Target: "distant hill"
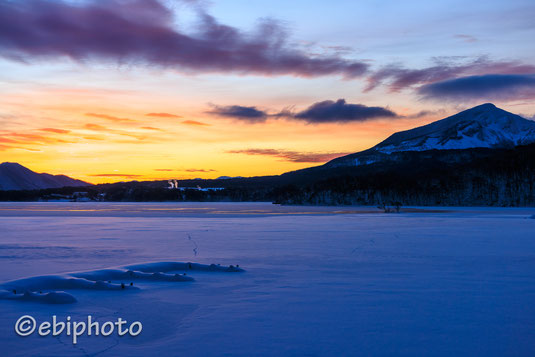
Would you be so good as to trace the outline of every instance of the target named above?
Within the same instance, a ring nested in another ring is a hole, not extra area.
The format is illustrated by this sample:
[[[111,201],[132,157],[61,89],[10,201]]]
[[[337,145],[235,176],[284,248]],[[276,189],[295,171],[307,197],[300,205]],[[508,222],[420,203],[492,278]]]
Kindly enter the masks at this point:
[[[75,187],[82,186],[89,186],[89,183],[79,180],[73,179],[64,175],[53,175],[45,173],[37,173],[17,163],[5,162],[0,165],[0,190],[33,190],[53,188],[59,188],[67,186]]]

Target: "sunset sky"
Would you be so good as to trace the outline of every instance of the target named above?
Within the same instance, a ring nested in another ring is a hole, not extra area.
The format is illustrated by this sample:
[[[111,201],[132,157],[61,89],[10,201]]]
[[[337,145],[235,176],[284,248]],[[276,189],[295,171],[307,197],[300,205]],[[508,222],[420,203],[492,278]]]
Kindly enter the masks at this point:
[[[0,161],[17,162],[37,172],[59,173],[94,183],[134,180],[205,178],[277,174],[323,163],[335,157],[369,148],[394,132],[422,125],[488,101],[506,110],[531,118],[535,115],[535,1],[464,1],[267,1],[61,0],[0,0]]]

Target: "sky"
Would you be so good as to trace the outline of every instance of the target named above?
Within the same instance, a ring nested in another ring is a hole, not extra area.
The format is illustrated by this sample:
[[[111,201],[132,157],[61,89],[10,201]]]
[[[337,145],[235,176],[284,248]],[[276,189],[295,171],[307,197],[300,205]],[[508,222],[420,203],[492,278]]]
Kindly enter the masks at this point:
[[[138,180],[179,179],[271,175],[321,164],[339,156],[370,148],[395,132],[423,125],[487,101],[531,120],[535,115],[535,20],[535,1],[523,0],[474,2],[458,1],[297,1],[95,0],[0,0],[0,161],[17,162],[37,172],[64,174],[93,183]]]

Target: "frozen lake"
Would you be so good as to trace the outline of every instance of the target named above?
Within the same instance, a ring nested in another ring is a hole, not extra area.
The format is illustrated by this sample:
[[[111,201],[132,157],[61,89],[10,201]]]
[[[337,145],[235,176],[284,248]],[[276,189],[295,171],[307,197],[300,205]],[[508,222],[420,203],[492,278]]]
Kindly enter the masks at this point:
[[[535,356],[535,218],[535,208],[460,208],[412,209],[402,214],[385,214],[371,207],[283,207],[265,203],[59,203],[0,203],[0,284],[11,280],[52,274],[56,275],[150,262],[169,261],[240,266],[247,271],[240,273],[187,272],[195,282],[135,282],[140,290],[68,290],[78,302],[70,304],[48,304],[28,301],[0,300],[0,347],[5,356],[123,356],[220,356],[352,356],[356,355],[401,356]],[[50,320],[52,315],[83,321],[89,314],[102,321],[121,318],[144,323],[140,336],[81,336],[75,346],[67,335],[18,337],[14,331],[15,320],[27,313],[39,321]]]

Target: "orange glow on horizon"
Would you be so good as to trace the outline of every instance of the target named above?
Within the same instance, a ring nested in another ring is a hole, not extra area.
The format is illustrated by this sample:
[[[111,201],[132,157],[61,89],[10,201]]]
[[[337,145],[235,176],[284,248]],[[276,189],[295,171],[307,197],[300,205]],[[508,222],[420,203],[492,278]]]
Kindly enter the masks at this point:
[[[176,103],[168,97],[135,91],[46,88],[37,88],[9,92],[1,99],[3,127],[0,131],[0,161],[17,162],[37,172],[66,175],[92,183],[99,183],[135,180],[214,178],[221,176],[250,176],[273,175],[322,164],[312,159],[308,162],[301,162],[303,158],[334,153],[353,153],[372,147],[393,133],[428,123],[453,113],[437,112],[419,117],[410,117],[420,109],[390,106],[389,109],[406,116],[393,119],[379,119],[360,122],[311,124],[286,118],[269,117],[265,122],[253,124],[229,118],[216,117],[207,113],[207,103],[201,98],[187,104]],[[308,99],[300,108],[308,106],[315,99]],[[258,108],[271,108],[275,105],[266,104]],[[271,155],[269,149],[280,153]],[[293,157],[297,152],[299,159]],[[255,100],[248,105],[255,105]]]

